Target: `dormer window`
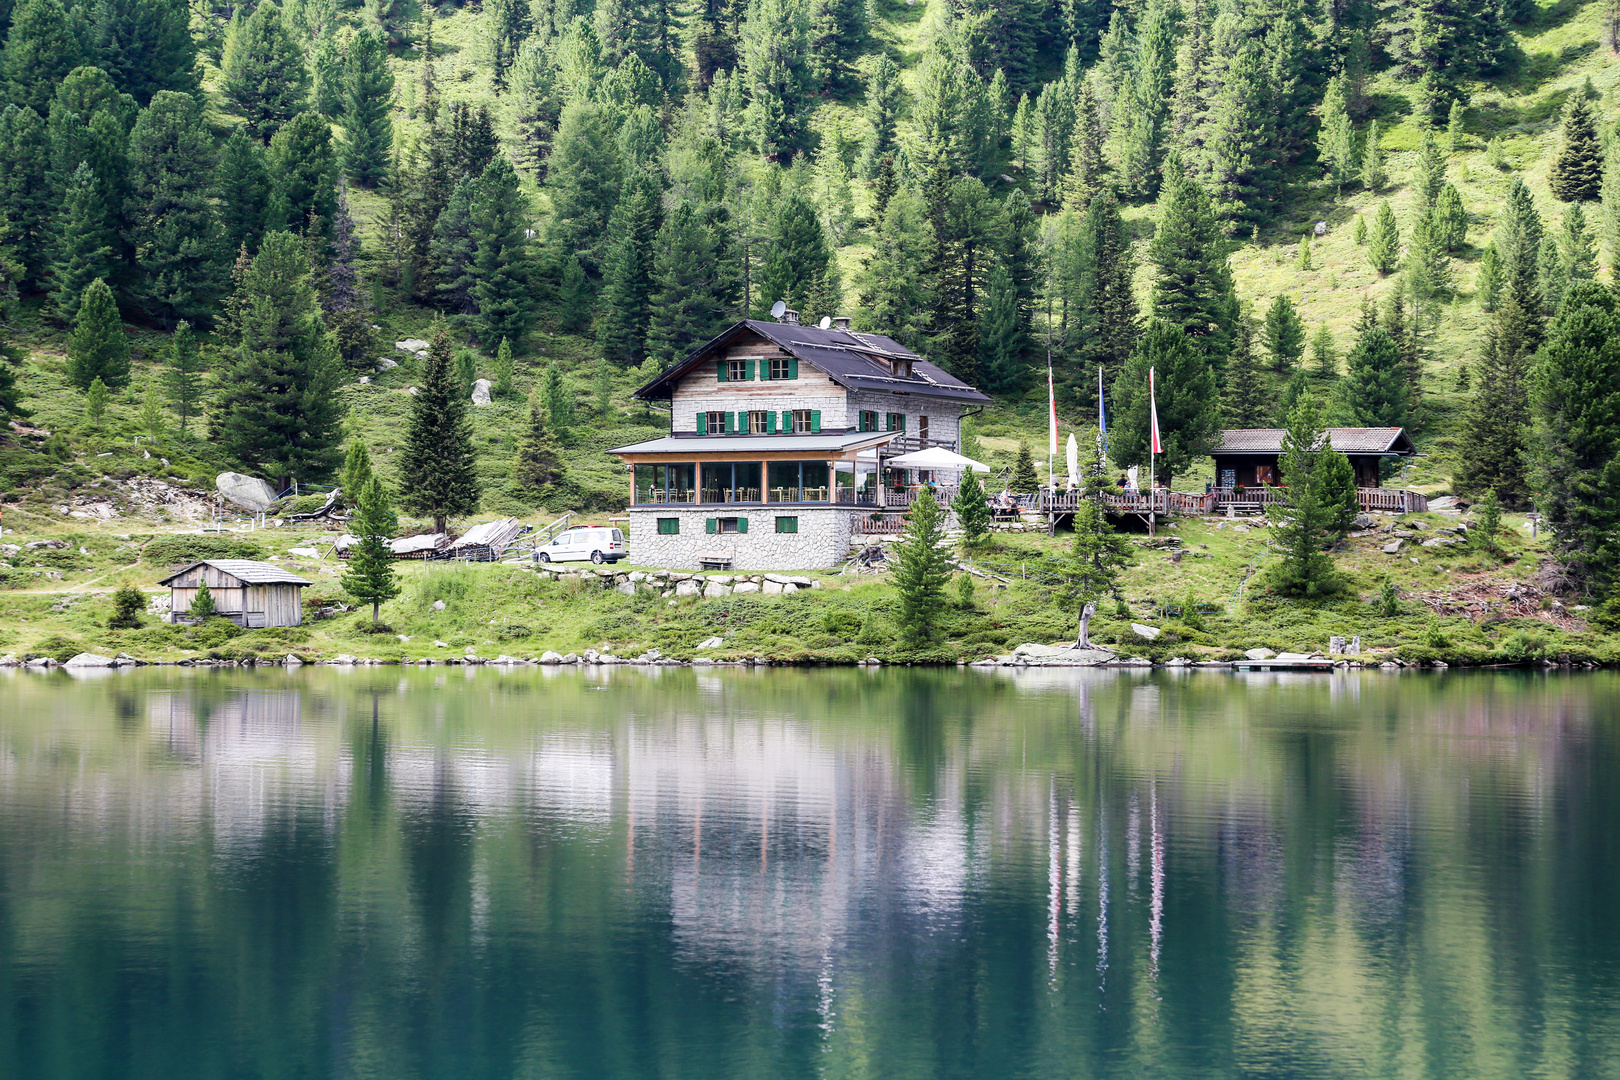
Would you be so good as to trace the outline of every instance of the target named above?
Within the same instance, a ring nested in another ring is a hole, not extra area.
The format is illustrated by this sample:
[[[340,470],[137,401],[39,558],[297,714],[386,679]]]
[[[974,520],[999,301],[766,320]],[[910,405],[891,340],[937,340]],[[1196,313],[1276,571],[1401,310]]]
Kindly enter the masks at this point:
[[[910,378],[912,373],[912,365],[910,359],[904,359],[896,358],[891,361],[891,367],[895,376],[901,378]]]

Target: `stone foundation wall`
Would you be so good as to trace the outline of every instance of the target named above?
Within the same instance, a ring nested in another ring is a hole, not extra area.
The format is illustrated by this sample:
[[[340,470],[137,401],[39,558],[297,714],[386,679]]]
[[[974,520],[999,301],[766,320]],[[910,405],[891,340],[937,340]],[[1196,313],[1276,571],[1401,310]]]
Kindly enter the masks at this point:
[[[697,570],[703,557],[730,557],[732,569],[779,571],[825,568],[839,565],[848,557],[853,509],[776,507],[758,508],[699,507],[686,508],[664,507],[631,508],[628,537],[630,552],[628,561],[636,565],[679,570]],[[748,520],[748,533],[707,533],[707,518],[736,517]],[[776,533],[776,517],[797,517],[797,533]],[[680,521],[678,534],[659,534],[658,519],[674,517]]]

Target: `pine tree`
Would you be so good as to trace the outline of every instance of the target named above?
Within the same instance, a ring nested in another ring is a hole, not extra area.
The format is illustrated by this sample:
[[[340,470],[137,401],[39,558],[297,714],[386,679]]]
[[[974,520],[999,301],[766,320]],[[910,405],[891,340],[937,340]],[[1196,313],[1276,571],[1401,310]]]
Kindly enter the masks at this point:
[[[1304,325],[1291,299],[1285,294],[1279,294],[1267,311],[1264,322],[1264,334],[1266,349],[1270,355],[1273,370],[1280,374],[1287,374],[1295,368],[1303,355],[1306,342],[1306,333]]]
[[[1337,377],[1337,360],[1334,339],[1330,329],[1325,323],[1320,325],[1312,338],[1311,348],[1313,373],[1316,378],[1330,380]]]
[[[825,231],[812,205],[798,194],[788,194],[780,203],[771,225],[771,245],[760,274],[756,303],[766,309],[777,299],[783,300],[807,322],[821,314],[836,314],[840,293],[837,264]]]
[[[196,337],[189,323],[182,321],[176,325],[168,346],[167,369],[164,375],[164,385],[170,403],[179,416],[181,436],[187,436],[190,417],[200,412],[203,398],[203,376],[206,369]]]
[[[265,236],[259,252],[243,272],[231,304],[231,326],[237,338],[213,423],[213,439],[229,456],[285,484],[294,479],[327,476],[337,464],[343,407],[337,393],[341,368],[323,321],[304,243],[291,233],[273,232]]]
[[[515,486],[522,492],[538,493],[561,480],[565,474],[563,462],[555,439],[547,425],[539,396],[531,395],[529,399],[529,421],[514,464],[513,477]]]
[[[128,258],[127,246],[116,233],[124,224],[123,213],[129,193],[129,133],[140,111],[131,96],[119,93],[105,73],[94,67],[79,67],[69,74],[60,85],[50,107],[47,123],[51,157],[49,182],[54,196],[62,197],[80,163],[92,169],[108,223],[115,233],[113,248],[116,257]]]
[[[138,291],[143,307],[165,326],[184,319],[200,322],[211,318],[225,283],[225,252],[217,213],[210,197],[214,167],[213,149],[197,98],[164,89],[155,95],[136,123],[130,137],[131,195],[129,204],[136,258],[145,277]]]
[[[739,36],[741,67],[749,99],[747,118],[749,134],[761,155],[783,162],[807,147],[809,135],[807,120],[810,79],[809,62],[810,34],[808,5],[792,0],[749,0]]]
[[[313,110],[328,119],[341,119],[344,109],[343,87],[344,77],[343,50],[339,43],[336,27],[330,26],[312,42],[309,52],[309,64],[312,74],[310,103]]]
[[[1363,146],[1360,175],[1362,185],[1369,191],[1378,191],[1388,183],[1388,173],[1377,120],[1373,120],[1369,125]]]
[[[1208,190],[1212,210],[1230,232],[1242,224],[1263,220],[1278,191],[1273,163],[1277,137],[1276,116],[1277,101],[1270,92],[1260,43],[1252,39],[1240,46],[1211,102],[1205,151]]]
[[[1149,371],[1155,372],[1157,410],[1163,453],[1156,456],[1157,482],[1168,488],[1175,474],[1187,472],[1194,460],[1207,456],[1219,440],[1220,401],[1214,374],[1195,342],[1173,324],[1155,320],[1147,325],[1136,352],[1120,372],[1111,389],[1110,455],[1122,468],[1149,462],[1151,443]]]
[[[1342,77],[1334,76],[1329,82],[1321,104],[1318,155],[1328,178],[1337,191],[1355,178],[1356,170],[1355,139]]]
[[[986,493],[976,471],[971,467],[963,470],[957,493],[951,504],[961,530],[961,542],[963,550],[970,553],[982,549],[988,544],[990,535],[990,516]]]
[[[1620,429],[1620,302],[1613,291],[1590,281],[1575,285],[1553,324],[1535,366],[1532,391],[1532,488],[1537,494],[1537,504],[1553,537],[1559,559],[1583,582],[1611,595],[1620,565]]]
[[[0,109],[0,201],[12,230],[8,240],[22,268],[17,284],[27,288],[39,288],[50,263],[53,235],[52,221],[54,206],[48,177],[50,150],[45,121],[31,108],[12,105]]]
[[[344,132],[343,167],[349,178],[362,187],[372,187],[385,175],[392,150],[393,134],[390,110],[394,78],[389,70],[386,45],[377,34],[360,33],[351,40],[346,54],[343,75],[343,107],[341,125]]]
[[[1396,268],[1400,258],[1400,240],[1398,228],[1393,210],[1388,201],[1380,204],[1369,239],[1368,260],[1381,276],[1385,276]]]
[[[1329,501],[1329,457],[1340,455],[1328,445],[1326,429],[1313,402],[1308,396],[1290,415],[1279,461],[1286,499],[1277,513],[1276,543],[1283,557],[1271,575],[1271,586],[1284,595],[1315,598],[1335,593],[1343,586],[1325,549],[1333,538],[1334,507]]]
[[[1015,458],[1015,462],[1009,483],[1010,491],[1022,494],[1033,493],[1039,489],[1039,478],[1034,464],[1030,447],[1027,440],[1021,440]]]
[[[945,606],[945,588],[950,576],[949,557],[944,547],[945,515],[930,488],[923,487],[906,516],[906,527],[896,551],[896,565],[893,575],[898,601],[897,622],[909,640],[919,645],[930,643],[935,637]]]
[[[380,480],[370,477],[358,494],[357,503],[349,524],[349,531],[356,541],[350,549],[347,565],[339,580],[340,587],[358,602],[372,604],[372,624],[378,623],[381,603],[396,597],[402,592],[394,570],[389,542],[398,530],[398,523],[389,497]]]
[[[509,74],[526,40],[533,30],[533,16],[529,5],[515,0],[490,0],[484,5],[485,21],[484,35],[488,44],[492,81],[500,93],[510,90]]]
[[[1228,358],[1221,388],[1221,420],[1232,429],[1244,429],[1264,426],[1270,414],[1253,343],[1254,334],[1249,319],[1240,319],[1235,331],[1232,350]]]
[[[85,390],[98,378],[109,388],[120,388],[128,383],[130,374],[130,350],[111,290],[103,279],[95,278],[84,291],[83,298],[73,321],[73,328],[68,343],[68,379],[75,385]]]
[[[413,399],[401,469],[402,503],[408,511],[433,517],[435,533],[447,532],[449,517],[473,514],[479,506],[480,492],[467,398],[458,385],[452,359],[448,328],[441,323],[435,330],[422,373],[420,393]]]
[[[734,271],[723,263],[713,233],[694,204],[681,203],[664,220],[653,248],[652,287],[649,297],[650,317],[647,332],[647,353],[662,365],[670,364],[713,337],[725,326],[737,294]]]
[[[1407,379],[1398,346],[1382,328],[1375,325],[1363,331],[1346,359],[1347,373],[1338,383],[1342,413],[1352,425],[1371,427],[1405,427],[1407,422]]]
[[[654,249],[661,225],[661,194],[658,180],[649,171],[639,170],[628,175],[608,228],[612,239],[604,266],[603,288],[599,298],[598,343],[609,360],[628,367],[638,364],[647,356],[647,339],[651,317],[650,300],[654,287]]]
[[[588,271],[596,270],[609,240],[606,226],[617,201],[620,171],[616,148],[603,108],[580,97],[568,103],[562,110],[547,179],[553,209],[549,236],[563,251],[578,257]]]
[[[76,317],[83,295],[92,281],[108,279],[114,274],[113,244],[114,238],[109,224],[106,204],[96,182],[95,175],[87,164],[81,163],[69,183],[59,219],[59,233],[53,261],[53,282],[52,301],[59,316],[70,321]]]
[[[472,295],[478,309],[475,325],[480,340],[487,345],[505,338],[515,342],[519,351],[525,351],[533,317],[529,293],[535,263],[528,233],[529,209],[519,178],[509,159],[503,153],[488,165],[475,190],[471,210],[472,233],[476,251],[472,272]]]
[[[120,90],[133,96],[144,107],[160,90],[195,95],[201,86],[196,64],[198,50],[189,28],[190,12],[185,0],[99,0],[95,10],[94,44],[98,65],[106,70]]]
[[[1152,316],[1196,338],[1209,361],[1220,364],[1228,350],[1237,310],[1235,290],[1226,255],[1225,246],[1209,200],[1199,183],[1173,168],[1168,173],[1160,204],[1158,228],[1149,247],[1149,257],[1158,269],[1152,291]]]
[[[1550,167],[1548,180],[1554,196],[1564,202],[1592,201],[1600,197],[1604,162],[1603,151],[1592,106],[1585,93],[1577,91],[1571,94],[1564,111],[1561,145]]]
[[[226,34],[221,66],[225,96],[235,112],[242,117],[249,133],[266,143],[305,107],[310,80],[302,49],[287,31],[280,9],[270,0],[262,0],[250,14],[245,6],[237,8]]]
[[[218,195],[223,247],[227,252],[256,251],[265,228],[264,219],[266,206],[269,200],[270,183],[262,147],[239,128],[225,141],[215,173],[215,189]]]
[[[267,165],[272,184],[272,200],[266,215],[267,225],[296,231],[306,231],[312,221],[318,222],[318,235],[327,236],[335,209],[338,169],[329,124],[315,113],[304,112],[299,114],[279,129],[271,140],[267,157]]]
[[[6,100],[20,108],[31,108],[36,114],[45,115],[60,81],[87,60],[74,22],[59,0],[21,0],[12,11],[4,49],[0,54],[0,81],[4,84]]]

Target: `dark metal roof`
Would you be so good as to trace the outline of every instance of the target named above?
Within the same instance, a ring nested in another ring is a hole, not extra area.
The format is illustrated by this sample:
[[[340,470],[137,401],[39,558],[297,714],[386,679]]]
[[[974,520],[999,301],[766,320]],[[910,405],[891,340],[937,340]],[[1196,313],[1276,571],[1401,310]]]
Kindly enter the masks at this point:
[[[312,583],[272,564],[249,560],[216,559],[195,561],[158,582],[165,584],[201,565],[208,565],[247,584],[262,584],[285,583],[308,587]]]
[[[636,391],[636,397],[647,399],[669,399],[679,378],[708,358],[713,350],[721,348],[745,330],[756,332],[802,361],[811,364],[848,390],[894,392],[983,404],[991,399],[888,337],[876,334],[757,320],[740,321]],[[908,379],[892,375],[884,362],[893,357],[911,361],[912,374]]]
[[[1405,456],[1413,454],[1416,448],[1402,427],[1383,427],[1379,428],[1327,428],[1332,448],[1342,453]],[[1281,454],[1286,429],[1236,429],[1223,431],[1220,444],[1211,452],[1216,455],[1249,453]]]
[[[712,435],[680,434],[667,436],[605,451],[610,454],[653,453],[692,455],[729,452],[840,452],[880,445],[902,435],[899,431],[885,432],[852,432],[811,434],[741,435]]]

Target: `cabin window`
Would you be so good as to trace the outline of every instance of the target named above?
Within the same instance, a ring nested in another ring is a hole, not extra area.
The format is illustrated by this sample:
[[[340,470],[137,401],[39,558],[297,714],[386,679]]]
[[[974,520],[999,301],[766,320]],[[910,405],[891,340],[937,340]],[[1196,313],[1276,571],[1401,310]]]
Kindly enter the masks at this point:
[[[769,361],[769,379],[774,380],[789,380],[797,378],[797,358],[788,358],[774,358]]]
[[[793,410],[791,414],[791,432],[797,434],[820,433],[820,410]]]
[[[728,422],[730,418],[728,413],[711,411],[705,414],[705,425],[704,430],[706,434],[724,434],[729,426]]]
[[[929,439],[929,417],[925,415],[920,415],[918,419],[918,437],[923,440]]]
[[[798,530],[798,516],[777,516],[775,519],[775,531],[779,534],[797,534]]]
[[[905,414],[892,412],[886,414],[886,425],[885,430],[890,431],[906,431],[906,419]]]
[[[769,463],[767,473],[767,496],[771,502],[828,502],[830,493],[828,487],[830,475],[827,461],[787,461]]]
[[[1275,467],[1268,465],[1256,465],[1256,482],[1260,485],[1274,485],[1277,481]]]
[[[769,434],[770,427],[768,419],[769,415],[768,411],[761,410],[747,412],[747,431],[751,434]]]
[[[760,484],[761,464],[757,462],[722,462],[703,464],[702,501],[706,503],[760,502]]]
[[[635,466],[635,500],[636,504],[691,503],[696,501],[696,463],[677,463],[673,464],[639,464]]]
[[[727,365],[727,371],[728,381],[749,381],[749,373],[748,369],[751,365],[745,360],[728,360]]]
[[[864,432],[870,432],[879,430],[878,426],[877,415],[876,411],[864,410],[859,413],[859,431]]]
[[[680,519],[671,517],[662,517],[657,519],[657,533],[660,535],[678,535],[680,532]]]
[[[707,518],[705,524],[707,533],[736,534],[747,534],[747,518],[728,517],[726,518]]]

